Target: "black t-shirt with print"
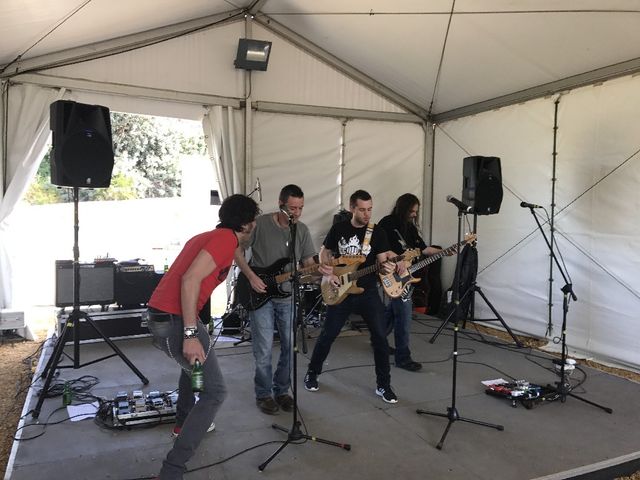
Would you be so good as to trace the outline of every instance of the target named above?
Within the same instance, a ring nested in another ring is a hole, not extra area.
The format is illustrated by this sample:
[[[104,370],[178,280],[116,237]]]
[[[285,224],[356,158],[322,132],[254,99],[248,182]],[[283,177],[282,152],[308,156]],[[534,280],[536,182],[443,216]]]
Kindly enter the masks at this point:
[[[376,263],[376,255],[389,250],[388,242],[384,230],[376,225],[373,230],[367,251],[361,251],[367,228],[366,226],[358,228],[354,227],[349,220],[333,224],[323,243],[324,247],[330,250],[336,255],[349,255],[366,254],[366,260],[359,268],[364,268]],[[374,274],[362,276],[357,282],[358,286],[364,288],[375,288],[378,276]]]

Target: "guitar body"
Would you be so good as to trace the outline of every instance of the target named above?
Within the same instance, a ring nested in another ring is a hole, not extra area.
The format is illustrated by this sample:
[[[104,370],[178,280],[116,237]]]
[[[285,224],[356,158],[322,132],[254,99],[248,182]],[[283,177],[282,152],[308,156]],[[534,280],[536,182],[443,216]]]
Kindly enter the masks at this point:
[[[406,272],[404,276],[402,276],[396,272],[386,275],[380,275],[380,280],[385,293],[392,298],[398,298],[403,295],[403,293],[407,287],[409,285],[420,282],[420,278],[413,277],[409,272]]]
[[[258,267],[251,267],[254,272],[259,276],[266,285],[266,291],[263,293],[256,292],[251,286],[246,276],[241,271],[238,276],[235,288],[237,302],[241,304],[246,310],[251,311],[258,309],[268,301],[274,298],[284,298],[289,297],[292,293],[282,290],[282,284],[291,279],[291,272],[285,271],[286,266],[290,263],[288,258],[282,258],[267,267],[262,268]],[[340,265],[336,268],[348,268],[345,266],[353,266],[354,270],[365,261],[365,257],[360,255],[345,255],[332,260],[334,265]],[[308,278],[315,282],[314,274],[317,274],[318,264],[302,268],[298,272],[303,276],[298,278]]]
[[[349,294],[361,294],[365,290],[356,285],[356,281],[352,281],[349,279],[349,275],[357,270],[359,264],[351,264],[353,265],[338,266],[334,268],[334,274],[339,278],[340,284],[335,286],[324,276],[321,283],[321,291],[324,303],[328,305],[336,305],[342,302]]]
[[[241,271],[238,276],[235,288],[236,299],[246,310],[251,311],[258,309],[262,306],[269,300],[275,298],[285,298],[290,296],[290,292],[286,292],[282,290],[281,283],[277,282],[276,276],[284,273],[284,269],[289,262],[288,258],[282,258],[267,267],[262,268],[258,267],[252,267],[252,269],[263,281],[267,287],[265,293],[256,292],[251,286],[246,276]]]

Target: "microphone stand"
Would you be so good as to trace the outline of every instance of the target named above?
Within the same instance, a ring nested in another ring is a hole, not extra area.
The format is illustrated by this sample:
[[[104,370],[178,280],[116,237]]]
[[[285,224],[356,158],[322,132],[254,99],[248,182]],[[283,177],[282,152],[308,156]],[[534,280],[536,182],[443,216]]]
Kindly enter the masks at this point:
[[[292,283],[293,309],[291,322],[292,360],[292,390],[294,403],[292,425],[290,429],[276,424],[272,424],[272,428],[285,432],[287,432],[287,438],[281,446],[266,460],[258,467],[259,471],[263,471],[272,460],[289,444],[303,440],[309,440],[334,446],[350,451],[352,445],[343,443],[339,443],[309,435],[301,431],[301,423],[298,419],[298,401],[297,393],[298,389],[297,374],[297,327],[302,324],[301,317],[299,289],[300,285],[295,250],[297,230],[297,226],[292,215],[282,208],[279,211],[288,216],[290,233],[290,258],[292,266]]]
[[[493,424],[468,418],[461,417],[458,412],[456,406],[457,361],[458,351],[459,312],[460,306],[459,280],[462,262],[458,254],[457,257],[455,275],[452,294],[455,307],[454,320],[453,350],[452,359],[453,365],[451,406],[447,408],[447,414],[417,409],[415,413],[442,417],[448,419],[448,423],[439,442],[436,446],[438,450],[442,449],[444,442],[453,423],[459,421],[470,423],[496,429],[500,431],[505,430],[502,425]],[[458,239],[457,248],[459,253],[462,236],[462,220],[463,210],[459,206],[458,211]]]
[[[560,289],[563,293],[563,312],[561,342],[560,377],[560,381],[554,385],[546,385],[550,390],[558,395],[563,404],[566,400],[567,395],[571,397],[601,409],[612,415],[612,409],[581,397],[571,392],[573,388],[568,379],[565,371],[565,367],[567,358],[566,333],[567,319],[570,300],[577,301],[577,297],[573,290],[573,286],[568,279],[568,275],[561,266],[555,253],[553,246],[547,237],[537,216],[533,210],[537,206],[533,205],[527,205],[548,247],[551,256],[563,278],[565,285]]]

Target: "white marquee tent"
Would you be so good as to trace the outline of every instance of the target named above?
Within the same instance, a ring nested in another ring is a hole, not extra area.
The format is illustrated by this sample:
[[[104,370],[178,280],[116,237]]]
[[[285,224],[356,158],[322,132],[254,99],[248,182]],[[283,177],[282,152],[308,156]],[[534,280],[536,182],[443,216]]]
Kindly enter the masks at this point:
[[[528,210],[518,207],[522,200],[545,206],[554,216],[555,238],[565,260],[579,301],[571,304],[567,334],[571,348],[586,355],[637,368],[640,364],[640,323],[635,312],[640,300],[636,271],[640,260],[639,182],[640,122],[640,3],[636,0],[421,0],[323,0],[141,0],[126,3],[121,0],[6,0],[0,4],[0,41],[2,196],[0,207],[0,305],[11,306],[11,254],[4,241],[11,214],[36,171],[49,133],[48,105],[62,98],[108,106],[111,110],[201,119],[223,192],[247,192],[259,176],[264,194],[263,209],[268,210],[283,183],[298,183],[306,192],[305,218],[318,244],[337,210],[357,187],[369,190],[374,197],[374,217],[384,216],[399,193],[413,192],[423,199],[423,233],[434,243],[448,245],[456,241],[457,211],[444,201],[447,194],[460,196],[463,158],[472,155],[500,156],[505,195],[499,215],[478,216],[479,283],[512,329],[550,339],[560,334],[563,280],[549,261],[548,251]],[[247,73],[232,66],[239,37],[273,41],[268,71]],[[478,317],[491,312],[478,300]],[[448,263],[446,283],[451,281],[452,262]]]

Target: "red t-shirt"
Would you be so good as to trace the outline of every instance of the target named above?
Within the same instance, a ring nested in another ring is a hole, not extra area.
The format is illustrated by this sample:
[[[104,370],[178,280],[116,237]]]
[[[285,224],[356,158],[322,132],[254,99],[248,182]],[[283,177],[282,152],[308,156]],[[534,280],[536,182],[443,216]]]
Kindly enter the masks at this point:
[[[217,228],[217,229],[197,235],[188,241],[168,271],[164,275],[148,302],[149,306],[162,311],[182,316],[181,299],[181,283],[182,277],[200,251],[205,250],[211,255],[216,265],[216,269],[201,282],[196,312],[200,311],[216,287],[225,280],[234,257],[234,252],[238,245],[237,238],[233,230],[226,228]]]

